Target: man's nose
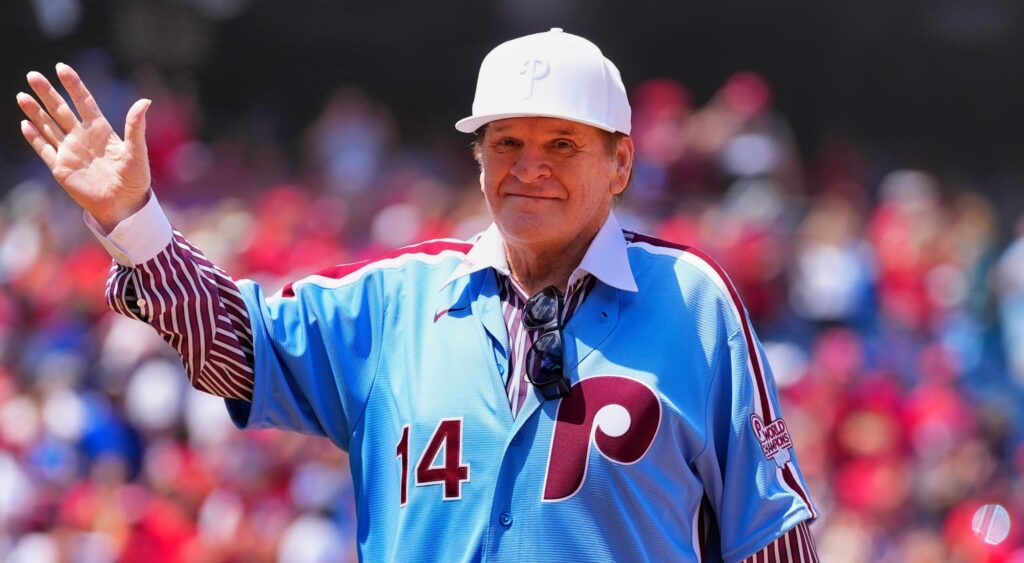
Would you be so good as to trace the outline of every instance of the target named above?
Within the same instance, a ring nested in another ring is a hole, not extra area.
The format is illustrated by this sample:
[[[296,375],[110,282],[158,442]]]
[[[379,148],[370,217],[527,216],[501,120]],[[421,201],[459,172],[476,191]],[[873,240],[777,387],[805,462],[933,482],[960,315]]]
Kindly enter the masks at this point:
[[[548,178],[551,173],[550,164],[540,148],[524,147],[520,152],[510,171],[523,183],[531,183]]]

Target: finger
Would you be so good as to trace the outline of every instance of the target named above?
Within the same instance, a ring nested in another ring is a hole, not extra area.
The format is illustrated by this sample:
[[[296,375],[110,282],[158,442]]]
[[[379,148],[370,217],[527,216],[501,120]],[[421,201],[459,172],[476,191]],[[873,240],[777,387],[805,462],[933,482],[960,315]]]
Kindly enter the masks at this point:
[[[42,74],[33,71],[27,74],[28,82],[43,104],[50,115],[65,133],[70,132],[73,127],[78,124],[78,120],[63,98]]]
[[[25,114],[42,134],[49,143],[55,146],[59,145],[65,137],[64,132],[42,108],[34,98],[28,94],[19,92],[16,97],[19,106]]]
[[[84,121],[103,118],[102,112],[88,89],[75,70],[71,67],[63,63],[58,63],[56,67],[58,76],[62,84],[68,92],[79,114]]]
[[[152,102],[147,99],[140,99],[134,103],[128,112],[126,120],[125,131],[125,142],[128,153],[140,158],[146,157],[146,148],[145,133],[146,125],[145,116]]]
[[[23,135],[48,168],[53,169],[56,161],[56,151],[53,145],[47,141],[33,123],[27,120],[21,120],[21,131]]]

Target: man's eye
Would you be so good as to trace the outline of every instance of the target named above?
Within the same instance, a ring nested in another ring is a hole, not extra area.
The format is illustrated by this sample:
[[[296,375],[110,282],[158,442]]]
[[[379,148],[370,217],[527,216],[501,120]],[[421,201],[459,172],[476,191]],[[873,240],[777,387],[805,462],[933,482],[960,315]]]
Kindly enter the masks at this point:
[[[558,149],[571,149],[575,146],[572,142],[568,140],[560,139],[561,140],[556,140],[553,144],[554,147]]]

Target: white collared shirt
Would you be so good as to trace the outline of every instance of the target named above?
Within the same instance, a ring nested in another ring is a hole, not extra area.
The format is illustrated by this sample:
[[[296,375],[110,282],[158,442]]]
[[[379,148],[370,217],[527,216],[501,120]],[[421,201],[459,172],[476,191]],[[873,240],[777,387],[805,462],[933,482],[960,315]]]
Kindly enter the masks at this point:
[[[600,281],[614,288],[632,292],[638,290],[629,262],[621,227],[613,212],[610,212],[604,224],[595,236],[580,263],[570,276],[567,287],[571,287],[587,274],[592,275]],[[497,225],[492,223],[476,240],[473,247],[448,279],[446,285],[462,277],[487,268],[492,268],[498,273],[509,276],[510,271],[502,237]]]

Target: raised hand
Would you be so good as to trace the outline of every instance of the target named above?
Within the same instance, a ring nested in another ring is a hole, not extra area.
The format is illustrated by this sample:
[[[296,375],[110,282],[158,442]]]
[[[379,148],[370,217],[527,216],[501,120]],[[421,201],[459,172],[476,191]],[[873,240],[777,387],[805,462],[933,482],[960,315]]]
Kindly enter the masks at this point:
[[[77,73],[68,65],[59,62],[56,66],[58,78],[68,93],[81,118],[77,117],[46,77],[36,71],[28,72],[27,81],[43,105],[26,93],[17,93],[17,103],[29,119],[21,121],[21,132],[50,170],[57,181],[75,202],[93,215],[108,232],[121,221],[140,209],[147,202],[151,178],[145,139],[145,115],[151,103],[148,99],[137,100],[127,114],[124,141],[115,133]]]

